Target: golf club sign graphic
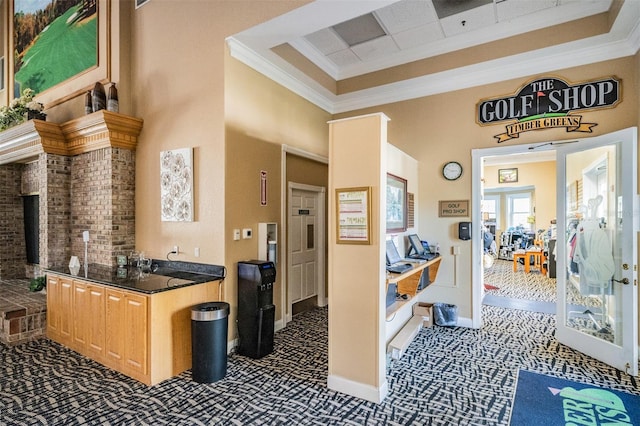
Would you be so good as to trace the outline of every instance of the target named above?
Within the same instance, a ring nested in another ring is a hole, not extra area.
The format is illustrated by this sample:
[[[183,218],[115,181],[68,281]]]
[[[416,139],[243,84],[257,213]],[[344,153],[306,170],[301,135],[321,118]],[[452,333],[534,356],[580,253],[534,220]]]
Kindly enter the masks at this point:
[[[621,99],[621,80],[615,77],[609,77],[602,79],[572,84],[558,78],[542,78],[527,83],[513,96],[485,99],[478,102],[476,120],[478,124],[482,126],[506,123],[506,132],[494,136],[499,144],[518,137],[520,133],[536,130],[565,127],[567,132],[581,132],[592,133],[592,128],[598,124],[582,122],[582,115],[574,114],[579,111],[592,110],[615,107]]]

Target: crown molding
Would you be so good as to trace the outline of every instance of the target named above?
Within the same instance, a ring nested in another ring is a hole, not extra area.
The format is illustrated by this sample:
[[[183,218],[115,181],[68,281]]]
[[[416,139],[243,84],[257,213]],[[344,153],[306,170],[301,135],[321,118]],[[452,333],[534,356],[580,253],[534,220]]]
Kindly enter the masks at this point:
[[[261,55],[233,37],[227,38],[231,56],[331,114],[339,113],[464,89],[511,79],[526,77],[578,66],[635,55],[640,49],[640,12],[634,7],[638,3],[626,1],[610,33],[572,42],[463,67],[376,87],[339,95],[332,93],[272,52],[265,52]]]
[[[137,138],[142,128],[143,120],[113,112],[102,110],[61,124],[37,120],[30,120],[0,132],[0,165],[5,164],[30,161],[42,153],[70,156],[76,155],[107,147],[113,147],[136,150]]]
[[[315,48],[312,44],[302,37],[289,43],[335,80],[339,80],[356,77],[360,75],[428,58],[487,43],[552,26],[563,24],[571,20],[579,19],[608,11],[609,6],[603,3],[595,2],[573,2],[538,12],[533,15],[527,15],[496,23],[496,25],[481,28],[469,33],[464,33],[451,37],[446,37],[429,44],[420,46],[382,57],[372,61],[359,62],[341,67],[337,66]]]
[[[601,42],[594,45],[592,40],[588,39],[568,44],[572,46],[559,46],[526,53],[428,75],[387,85],[342,95],[333,104],[334,114],[380,105],[450,92],[507,80],[531,76],[559,70],[633,55],[638,49],[633,49],[628,41],[617,41]],[[597,37],[609,38],[606,35]]]
[[[232,36],[226,39],[231,56],[270,79],[297,94],[310,102],[326,111],[331,113],[335,99],[331,99],[329,92],[314,81],[306,76],[272,53],[270,59],[265,58]],[[292,72],[284,71],[288,68],[293,68]],[[280,66],[274,64],[279,62]]]

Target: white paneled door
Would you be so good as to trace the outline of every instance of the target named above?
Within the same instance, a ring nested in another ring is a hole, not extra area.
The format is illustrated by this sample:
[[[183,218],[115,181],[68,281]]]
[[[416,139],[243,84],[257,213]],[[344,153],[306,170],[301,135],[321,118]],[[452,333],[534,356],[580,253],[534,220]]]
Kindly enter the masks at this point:
[[[290,204],[289,225],[289,249],[291,256],[291,264],[289,272],[289,289],[290,303],[295,303],[317,295],[318,281],[318,223],[318,193],[293,188]]]

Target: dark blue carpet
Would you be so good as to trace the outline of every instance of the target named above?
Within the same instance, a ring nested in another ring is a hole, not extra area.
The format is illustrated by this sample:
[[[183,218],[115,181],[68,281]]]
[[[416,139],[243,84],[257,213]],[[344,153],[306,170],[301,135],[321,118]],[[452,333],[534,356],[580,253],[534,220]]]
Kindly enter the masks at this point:
[[[525,425],[529,426],[582,425],[640,425],[640,396],[614,390],[571,381],[529,371],[519,370],[516,389],[510,423],[511,426]]]

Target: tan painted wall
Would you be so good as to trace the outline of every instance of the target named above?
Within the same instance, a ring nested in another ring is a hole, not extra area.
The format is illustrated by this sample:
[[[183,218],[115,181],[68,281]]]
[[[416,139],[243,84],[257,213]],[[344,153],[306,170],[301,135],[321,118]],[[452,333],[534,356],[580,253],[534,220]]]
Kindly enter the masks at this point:
[[[258,222],[280,222],[280,146],[262,141],[256,138],[227,129],[226,138],[233,142],[227,147],[226,161],[230,165],[227,170],[225,185],[226,225],[227,231],[226,257],[233,260],[225,263],[228,269],[228,277],[237,277],[237,261],[258,259]],[[230,303],[232,308],[231,317],[235,318],[237,303],[237,278],[228,278],[226,285],[225,300]],[[267,171],[267,206],[260,206],[260,171]],[[238,229],[249,228],[253,230],[253,238],[234,241],[231,233],[234,228]],[[276,308],[276,318],[281,318],[281,303],[276,297],[280,292],[282,280],[281,274],[277,274],[276,283],[274,287],[274,296]],[[283,259],[279,252],[277,259]]]
[[[0,87],[4,87],[0,92],[0,106],[4,106],[7,105],[7,98],[5,93],[7,84],[7,82],[5,81],[0,81]],[[7,13],[4,0],[0,0],[0,23],[3,28],[6,24],[6,13]],[[5,49],[5,44],[7,41],[5,31],[0,31],[0,57],[4,57],[6,48]],[[5,56],[4,64],[4,68],[0,72],[4,76],[6,80],[7,72],[7,59]]]
[[[185,7],[183,3],[169,0],[156,0],[135,11],[133,17],[132,80],[133,113],[145,119],[137,154],[136,247],[155,257],[163,257],[173,244],[178,244],[183,252],[178,259],[225,265],[229,269],[223,296],[232,306],[230,321],[230,338],[234,337],[236,294],[236,261],[257,257],[257,239],[245,240],[233,246],[230,230],[239,224],[257,231],[257,223],[262,220],[278,221],[279,215],[279,147],[268,144],[252,144],[255,135],[260,135],[259,140],[273,140],[262,136],[292,129],[280,105],[270,105],[277,98],[268,96],[260,102],[262,111],[272,111],[280,120],[269,120],[267,112],[255,113],[253,98],[244,104],[245,119],[261,127],[227,131],[225,113],[233,111],[234,102],[225,104],[225,94],[233,85],[226,85],[226,76],[234,77],[225,67],[227,55],[225,37],[299,6],[308,1],[243,2],[233,1],[192,1]],[[195,221],[191,223],[160,222],[159,206],[159,154],[162,150],[194,146],[194,161]],[[267,210],[259,211],[255,208],[241,210],[251,200],[257,203],[259,199],[255,192],[259,181],[252,169],[263,164],[246,163],[246,175],[241,175],[237,166],[244,157],[232,151],[225,155],[225,143],[230,147],[248,145],[243,155],[250,158],[254,152],[266,152],[273,161],[268,165],[270,184],[270,202]],[[233,174],[226,177],[227,155],[232,159],[227,165]],[[193,256],[195,247],[200,247],[200,257]],[[246,81],[240,86],[251,87],[251,81]],[[177,28],[189,29],[185,31],[168,30]],[[236,144],[235,135],[241,135]]]
[[[236,70],[226,68],[229,62],[224,38],[304,4],[309,0],[257,2],[253,1],[192,1],[187,4],[170,0],[154,0],[132,13],[131,93],[122,93],[132,99],[132,114],[144,118],[145,122],[137,152],[136,197],[136,247],[154,257],[164,257],[172,245],[179,245],[182,253],[177,259],[225,265],[228,271],[222,298],[232,304],[229,325],[231,339],[235,338],[236,287],[236,261],[257,258],[257,238],[234,242],[230,233],[234,226],[251,227],[256,234],[259,221],[279,221],[279,147],[265,142],[296,143],[310,150],[317,135],[310,126],[323,127],[327,118],[318,119],[310,105],[273,83],[261,81],[258,85],[249,78],[234,80]],[[161,151],[183,147],[194,147],[195,222],[189,223],[161,222],[159,196],[159,155]],[[267,209],[257,210],[258,175],[253,172],[264,165],[269,172],[269,203]],[[196,247],[200,248],[200,258],[193,255]],[[262,160],[253,153],[265,154]]]
[[[278,222],[279,242],[287,237],[282,234],[281,211],[281,197],[286,197],[286,193],[281,195],[281,153],[283,144],[314,154],[327,157],[328,153],[328,113],[318,108],[231,57],[227,54],[225,64],[225,76],[226,174],[225,178],[226,194],[224,201],[225,217],[226,256],[224,262],[228,269],[228,277],[226,281],[226,300],[232,305],[232,319],[236,302],[237,261],[258,258],[258,239],[232,241],[233,228],[252,228],[256,233],[259,222]],[[292,178],[297,182],[327,187],[327,166],[315,163],[310,169],[315,171],[303,177],[297,170],[298,161],[292,161],[293,173]],[[281,297],[284,269],[279,261],[277,284],[274,290],[274,302],[276,306],[276,321],[284,318]],[[259,206],[259,174],[262,169],[268,171],[268,206]],[[278,244],[278,259],[284,259],[283,244]]]
[[[543,162],[525,163],[508,165],[494,166],[484,166],[485,193],[489,193],[493,190],[501,191],[509,188],[515,188],[527,186],[534,186],[535,189],[534,202],[536,221],[534,230],[549,228],[550,221],[556,217],[556,166],[555,161],[547,161]],[[504,168],[518,168],[518,182],[498,184],[498,170]],[[506,222],[506,218],[500,229],[505,232]]]
[[[386,381],[384,374],[384,290],[384,278],[383,267],[385,223],[382,219],[386,204],[381,197],[381,188],[386,187],[386,118],[381,113],[330,123],[330,142],[329,194],[333,194],[337,188],[371,187],[371,244],[337,244],[336,231],[336,203],[333,195],[329,196],[329,355],[329,388],[340,389],[336,384],[343,380],[360,384],[376,392]]]
[[[335,116],[339,118],[354,116],[380,111],[390,117],[388,137],[399,148],[420,162],[420,189],[418,209],[419,221],[418,233],[440,243],[441,249],[444,254],[436,285],[430,287],[430,300],[458,304],[460,317],[471,317],[471,242],[457,240],[457,224],[461,218],[438,218],[437,211],[439,200],[471,200],[471,149],[497,146],[494,135],[504,132],[504,125],[480,127],[475,121],[476,103],[481,99],[516,93],[520,87],[529,81],[543,76],[532,76],[514,80],[350,112]],[[568,133],[563,129],[541,130],[521,134],[519,139],[510,141],[503,144],[520,144],[572,139],[604,134],[625,128],[638,125],[637,56],[562,70],[548,74],[557,76],[571,82],[589,80],[614,74],[622,80],[623,100],[616,108],[582,113],[585,121],[598,123],[591,134]],[[463,177],[453,182],[445,181],[441,174],[442,165],[449,160],[459,161],[464,169]],[[451,246],[460,246],[461,252],[455,262],[451,254]]]

